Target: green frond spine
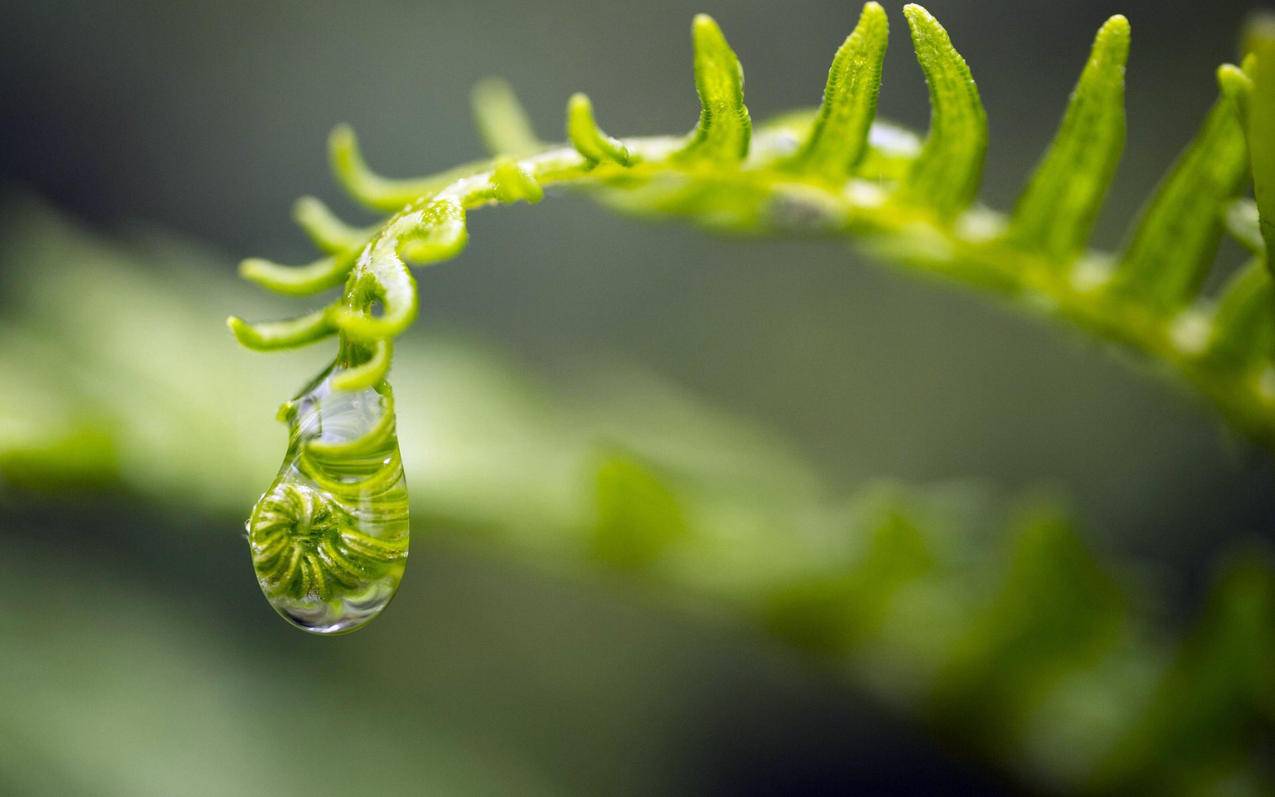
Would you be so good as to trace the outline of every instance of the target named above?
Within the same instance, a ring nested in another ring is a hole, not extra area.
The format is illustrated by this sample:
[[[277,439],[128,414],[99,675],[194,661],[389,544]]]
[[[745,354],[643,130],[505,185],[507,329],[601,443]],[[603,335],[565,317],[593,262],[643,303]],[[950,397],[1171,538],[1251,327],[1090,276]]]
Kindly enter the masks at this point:
[[[259,351],[269,351],[296,348],[313,343],[335,333],[336,329],[331,322],[327,309],[322,309],[294,319],[252,324],[234,316],[227,319],[227,325],[238,342],[247,348]]]
[[[1241,68],[1232,64],[1222,64],[1218,69],[1216,74],[1219,87],[1224,96],[1228,97],[1234,104],[1239,115],[1241,123],[1246,130],[1249,121],[1251,102],[1254,85],[1250,76]]]
[[[568,108],[568,145],[546,146],[524,157],[505,156],[410,180],[389,180],[367,170],[350,129],[340,126],[331,138],[334,171],[358,201],[393,213],[377,226],[361,230],[340,222],[315,200],[298,206],[298,221],[328,256],[358,251],[341,296],[328,307],[302,319],[251,326],[237,319],[230,324],[245,347],[268,349],[303,345],[326,334],[340,333],[342,351],[356,353],[345,366],[361,367],[382,351],[388,367],[389,342],[415,319],[419,301],[408,263],[433,263],[456,256],[467,243],[466,213],[483,206],[539,200],[548,186],[587,190],[614,209],[645,216],[682,218],[712,229],[751,234],[827,234],[845,237],[896,263],[993,293],[1145,354],[1182,377],[1219,406],[1232,423],[1275,447],[1275,352],[1260,298],[1272,292],[1247,271],[1215,303],[1197,293],[1224,226],[1257,253],[1262,206],[1237,197],[1247,166],[1239,107],[1247,96],[1252,117],[1258,104],[1258,56],[1247,57],[1243,70],[1220,69],[1221,98],[1196,139],[1158,189],[1122,258],[1081,249],[1119,151],[1121,73],[1128,46],[1128,23],[1116,16],[1101,29],[1058,133],[1011,219],[984,207],[963,212],[974,201],[986,146],[986,119],[967,66],[935,19],[915,5],[905,11],[934,107],[927,139],[879,120],[871,123],[856,166],[852,132],[870,118],[873,60],[884,40],[877,7],[869,4],[831,69],[825,107],[787,114],[753,130],[743,103],[742,70],[717,26],[704,16],[695,21],[696,86],[701,98],[701,123],[692,135],[613,139],[598,130],[586,99],[573,99]],[[277,290],[296,293],[305,273],[280,267]],[[1060,168],[1065,152],[1076,153],[1071,170]]]
[[[609,161],[628,167],[632,162],[632,157],[627,147],[620,141],[605,134],[597,125],[589,98],[584,93],[576,93],[568,100],[566,130],[568,139],[578,152],[592,163]]]
[[[427,265],[448,260],[457,256],[467,246],[468,234],[465,209],[458,203],[447,198],[428,201],[420,211],[420,221],[401,241],[400,254],[409,262],[415,265]]]
[[[388,311],[378,316],[365,311],[341,307],[331,310],[332,320],[340,332],[356,340],[373,342],[394,337],[406,330],[415,319],[418,310],[416,301],[401,291],[391,291],[381,300]]]
[[[358,249],[350,249],[343,252],[326,256],[303,266],[289,266],[258,258],[252,258],[242,261],[239,267],[239,275],[249,281],[281,294],[298,296],[311,295],[340,285],[352,267],[358,254]]]
[[[979,189],[987,144],[987,119],[978,91],[968,65],[951,43],[948,33],[928,11],[914,3],[903,7],[918,61],[928,85],[931,107],[930,129],[924,145],[902,188],[903,201],[931,208],[941,218],[951,218],[968,207],[973,201]]]
[[[1247,132],[1252,151],[1251,160],[1252,175],[1262,234],[1267,246],[1269,268],[1275,271],[1275,256],[1269,256],[1275,249],[1275,22],[1267,16],[1250,26],[1249,38],[1256,61],[1254,68],[1252,100]]]
[[[1125,106],[1125,69],[1130,43],[1130,25],[1123,16],[1113,16],[1098,31],[1089,58],[1078,81],[1057,134],[1018,202],[1012,217],[1010,235],[1017,244],[1038,251],[1060,265],[1070,264],[1083,250],[1119,163],[1126,137]]]
[[[418,300],[415,279],[398,251],[403,237],[413,234],[422,222],[424,210],[398,215],[362,254],[346,285],[343,301],[330,310],[332,322],[347,338],[360,342],[372,342],[400,335],[415,319],[418,309]],[[372,309],[378,302],[382,311],[374,316]]]
[[[1255,363],[1275,352],[1275,292],[1270,275],[1260,259],[1255,259],[1230,279],[1222,292],[1213,315],[1209,355],[1216,360],[1244,371],[1252,369]]]
[[[390,179],[373,172],[364,161],[355,133],[348,125],[339,125],[331,133],[329,139],[329,153],[332,170],[339,183],[354,199],[369,208],[384,212],[397,211],[422,196],[434,193],[460,178],[478,169],[478,165],[464,165],[439,174],[416,179]]]
[[[1114,277],[1116,290],[1146,302],[1154,312],[1170,313],[1194,297],[1212,264],[1222,231],[1222,215],[1228,203],[1236,197],[1247,174],[1247,147],[1233,102],[1223,95],[1211,109],[1200,132],[1181,155],[1157,189],[1134,232]]]
[[[883,7],[874,1],[864,5],[857,25],[838,50],[830,67],[821,105],[806,140],[788,165],[795,171],[822,177],[832,182],[844,182],[866,151],[869,131],[875,116],[888,37],[888,20]]]
[[[751,135],[751,119],[744,102],[744,75],[739,59],[729,45],[716,22],[708,15],[700,14],[695,17],[692,29],[695,83],[701,106],[699,121],[688,142],[678,154],[681,159],[728,163],[742,161],[748,153]]]
[[[336,253],[359,247],[375,233],[375,228],[357,228],[344,222],[338,217],[320,200],[311,196],[306,196],[297,200],[293,208],[293,218],[319,250],[330,253]]]
[[[393,345],[392,340],[386,338],[375,341],[371,346],[371,353],[363,363],[344,370],[333,376],[332,384],[335,389],[346,391],[355,391],[373,387],[383,381],[388,374],[391,365]]]
[[[497,162],[490,176],[490,188],[493,198],[502,203],[511,203],[519,201],[525,201],[531,204],[538,203],[543,197],[543,190],[535,178],[515,161],[507,158],[501,158]]]
[[[545,146],[537,137],[528,116],[508,82],[498,78],[489,78],[478,83],[470,96],[475,123],[488,151],[494,156],[524,157],[541,149]]]

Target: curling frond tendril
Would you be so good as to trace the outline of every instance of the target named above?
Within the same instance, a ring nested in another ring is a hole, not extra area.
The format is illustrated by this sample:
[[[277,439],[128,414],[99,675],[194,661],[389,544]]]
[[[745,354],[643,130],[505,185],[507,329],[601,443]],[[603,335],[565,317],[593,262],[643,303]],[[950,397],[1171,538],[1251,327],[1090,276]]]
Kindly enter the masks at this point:
[[[338,334],[343,388],[364,388],[386,377],[394,339],[412,323],[419,309],[411,264],[424,265],[456,257],[467,243],[466,214],[483,206],[540,201],[547,185],[585,189],[616,210],[647,216],[685,218],[715,230],[745,233],[843,236],[898,265],[988,291],[1142,354],[1180,377],[1214,402],[1232,423],[1268,445],[1275,445],[1275,293],[1266,252],[1275,242],[1275,37],[1268,26],[1255,25],[1245,63],[1218,69],[1219,97],[1200,130],[1158,186],[1118,254],[1090,250],[1087,241],[1118,164],[1125,143],[1124,74],[1130,43],[1129,21],[1116,15],[1101,26],[1057,132],[1010,214],[998,213],[976,202],[987,146],[987,120],[970,68],[937,20],[917,4],[903,9],[917,59],[929,87],[932,115],[925,138],[874,117],[889,24],[883,7],[870,1],[832,62],[821,106],[754,126],[744,102],[743,69],[715,21],[698,15],[693,25],[695,87],[702,104],[698,123],[689,135],[614,139],[599,128],[590,99],[578,93],[567,103],[566,146],[542,144],[505,84],[485,81],[474,93],[480,131],[496,157],[408,181],[382,177],[367,167],[351,129],[338,126],[329,141],[333,172],[350,195],[372,210],[393,214],[366,229],[345,224],[312,197],[299,201],[293,215],[324,255],[306,266],[290,267],[252,258],[241,266],[242,276],[282,295],[312,295],[343,284],[340,296],[327,306],[291,320],[252,324],[232,317],[228,325],[241,344],[256,350],[292,349]],[[1250,250],[1253,259],[1210,296],[1201,291],[1226,232]],[[1242,196],[1251,181],[1256,199]]]

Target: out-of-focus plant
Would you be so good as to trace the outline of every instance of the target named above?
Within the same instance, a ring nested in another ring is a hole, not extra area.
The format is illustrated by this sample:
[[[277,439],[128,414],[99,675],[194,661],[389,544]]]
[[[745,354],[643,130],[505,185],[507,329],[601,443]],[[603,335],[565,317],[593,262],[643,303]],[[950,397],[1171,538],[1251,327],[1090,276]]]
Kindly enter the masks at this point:
[[[624,372],[603,378],[584,404],[517,376],[489,354],[448,340],[402,348],[400,388],[421,398],[400,406],[400,428],[418,528],[461,545],[493,545],[572,578],[607,576],[647,585],[663,596],[721,607],[834,667],[901,710],[932,724],[1030,785],[1062,790],[1263,792],[1272,782],[1263,753],[1275,721],[1275,572],[1262,551],[1238,551],[1221,566],[1207,607],[1193,630],[1179,640],[1149,609],[1160,602],[1129,583],[1123,563],[1105,561],[1090,549],[1058,503],[1038,498],[1007,502],[977,485],[868,485],[846,500],[827,500],[809,466],[763,431],[722,415],[646,377]],[[158,255],[111,248],[44,214],[13,211],[2,251],[25,268],[11,271],[25,302],[8,310],[0,361],[31,375],[20,400],[0,404],[0,427],[33,430],[24,438],[0,439],[0,497],[27,496],[34,487],[99,485],[180,511],[234,517],[272,463],[271,421],[251,413],[227,418],[288,384],[288,373],[245,372],[207,321],[217,306],[251,298],[201,269],[179,267],[200,257],[171,244]],[[69,456],[68,435],[98,441]],[[128,304],[130,320],[103,310]],[[217,457],[191,456],[190,450],[217,450]]]
[[[845,502],[822,500],[801,463],[754,431],[630,379],[600,403],[625,421],[570,410],[470,352],[436,344],[400,353],[399,392],[399,412],[406,468],[419,482],[413,508],[439,529],[462,528],[556,570],[621,574],[733,609],[796,646],[844,667],[858,682],[943,729],[1029,782],[1048,788],[1132,792],[1262,792],[1273,787],[1267,753],[1275,718],[1275,576],[1264,552],[1242,551],[1221,566],[1205,615],[1183,641],[1174,641],[1076,532],[1066,513],[1049,502],[1027,501],[1017,511],[975,490],[872,485]],[[1268,266],[1275,177],[1275,52],[1258,27],[1243,66],[1220,68],[1221,98],[1136,222],[1118,255],[1088,250],[1087,239],[1123,148],[1127,21],[1115,16],[1101,28],[1055,139],[1010,214],[999,214],[975,203],[987,145],[985,116],[970,71],[936,20],[916,5],[904,10],[933,105],[926,138],[873,118],[888,25],[882,7],[870,2],[832,64],[822,106],[751,127],[739,63],[714,22],[698,16],[692,29],[701,117],[691,136],[614,139],[598,130],[589,101],[579,94],[568,103],[566,147],[540,143],[503,84],[484,84],[476,95],[480,126],[497,158],[418,180],[389,180],[368,171],[347,127],[330,139],[335,172],[353,196],[390,217],[363,229],[342,223],[314,198],[299,201],[295,216],[326,256],[303,268],[247,260],[242,275],[277,292],[303,296],[344,286],[331,305],[289,322],[229,322],[239,342],[256,349],[292,349],[338,334],[339,388],[365,388],[385,380],[395,340],[417,315],[416,283],[407,265],[450,259],[466,244],[465,213],[480,206],[541,199],[545,185],[579,186],[626,213],[687,219],[729,233],[845,236],[911,271],[939,275],[1001,296],[1136,351],[1178,374],[1215,403],[1232,423],[1269,445],[1275,442],[1275,298]],[[23,256],[61,266],[23,269],[31,305],[4,329],[0,363],[25,374],[20,393],[0,405],[0,469],[9,490],[106,483],[155,501],[225,513],[237,511],[269,455],[263,427],[226,409],[282,390],[281,377],[249,378],[196,320],[222,286],[202,275],[170,270],[164,283],[58,228],[27,243]],[[1202,293],[1220,238],[1228,229],[1253,256],[1214,296]],[[219,451],[216,459],[186,456],[191,448]],[[198,371],[183,366],[192,350],[202,353]],[[1251,175],[1256,199],[1241,195]],[[110,262],[109,279],[90,263]]]
[[[485,205],[540,201],[545,186],[560,185],[590,190],[611,206],[644,216],[683,218],[726,232],[843,236],[910,270],[938,275],[1002,296],[1143,354],[1179,375],[1214,402],[1231,422],[1269,445],[1275,443],[1275,296],[1265,254],[1271,226],[1274,136],[1269,135],[1275,80],[1263,36],[1257,33],[1242,68],[1226,64],[1217,71],[1221,94],[1199,132],[1163,180],[1116,255],[1086,249],[1087,241],[1125,144],[1124,75],[1130,40],[1130,23],[1115,15],[1100,28],[1056,136],[1009,214],[997,213],[976,203],[987,147],[987,119],[970,70],[937,20],[917,4],[903,8],[917,58],[930,89],[931,123],[926,138],[874,118],[888,27],[886,12],[870,2],[833,61],[820,108],[783,116],[754,129],[744,99],[741,64],[714,21],[702,14],[693,22],[695,85],[701,101],[700,121],[689,136],[613,139],[596,126],[590,101],[579,93],[568,102],[565,148],[537,140],[512,95],[499,84],[486,84],[475,94],[481,130],[498,157],[428,177],[393,181],[366,168],[350,128],[338,127],[329,139],[334,172],[353,198],[390,217],[363,229],[344,224],[311,197],[297,203],[295,218],[326,254],[308,266],[288,267],[255,258],[242,263],[242,276],[280,294],[307,295],[344,285],[332,304],[292,320],[252,324],[233,316],[228,323],[241,344],[259,350],[296,348],[338,334],[341,388],[360,389],[381,382],[390,367],[392,341],[410,325],[419,311],[416,285],[407,263],[427,264],[455,257],[467,242],[466,212]],[[1251,249],[1252,260],[1212,296],[1202,292],[1225,229]],[[1251,175],[1258,201],[1242,197]]]

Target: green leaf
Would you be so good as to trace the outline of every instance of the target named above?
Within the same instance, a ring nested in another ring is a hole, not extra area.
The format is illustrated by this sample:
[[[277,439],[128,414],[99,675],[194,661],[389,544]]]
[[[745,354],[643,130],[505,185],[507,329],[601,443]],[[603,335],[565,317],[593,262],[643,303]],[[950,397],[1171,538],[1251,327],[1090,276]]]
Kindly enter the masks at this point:
[[[339,183],[353,198],[369,208],[388,212],[397,211],[424,196],[433,194],[460,178],[484,169],[487,164],[466,164],[435,175],[413,179],[389,179],[374,172],[365,164],[354,131],[347,125],[339,125],[331,133],[329,139],[329,154],[332,170]]]
[[[1126,616],[1125,600],[1116,581],[1079,536],[1068,519],[1055,509],[1044,508],[1033,511],[1016,530],[1003,583],[938,675],[935,698],[941,716],[957,716],[995,736],[992,742],[1001,747],[1011,745],[1024,716],[1036,707],[1028,696],[1039,695],[1070,672],[1093,663],[1109,648]]]
[[[688,142],[678,153],[679,158],[690,160],[704,160],[729,163],[741,161],[748,154],[751,135],[751,119],[744,102],[742,66],[715,21],[705,13],[694,18],[693,30],[695,84],[701,105],[699,121]]]
[[[80,489],[111,485],[116,481],[120,464],[118,423],[112,419],[94,416],[90,406],[77,406],[66,410],[59,422],[49,423],[46,429],[37,419],[27,419],[21,426],[24,432],[15,439],[0,439],[0,497],[14,488],[64,497],[67,488]],[[11,414],[6,420],[15,421]]]
[[[1256,58],[1254,84],[1249,117],[1248,140],[1252,149],[1251,158],[1256,200],[1260,214],[1262,234],[1267,246],[1267,252],[1275,252],[1275,22],[1269,17],[1264,17],[1250,27],[1248,39]],[[1268,257],[1268,268],[1275,268],[1275,257]]]
[[[420,222],[401,239],[400,252],[407,261],[416,265],[426,265],[451,259],[460,253],[468,243],[468,234],[465,209],[457,202],[449,199],[439,199],[426,202],[420,212]]]
[[[336,329],[331,322],[327,308],[293,319],[252,324],[234,316],[227,319],[227,325],[240,344],[250,349],[265,351],[295,348],[309,344],[335,333]]]
[[[1210,357],[1246,369],[1252,368],[1258,359],[1275,351],[1275,294],[1270,276],[1261,260],[1257,258],[1228,281],[1221,294],[1212,321],[1212,335],[1210,343]]]
[[[1097,793],[1116,791],[1120,793],[1164,793],[1167,787],[1184,782],[1184,773],[1211,765],[1217,756],[1232,756],[1245,738],[1253,738],[1246,728],[1260,721],[1256,708],[1272,687],[1271,663],[1275,658],[1275,570],[1262,549],[1248,551],[1224,568],[1212,589],[1204,618],[1164,676],[1143,716],[1116,747],[1098,773]]]
[[[1202,128],[1161,182],[1136,228],[1116,272],[1113,289],[1127,296],[1136,296],[1154,312],[1170,313],[1195,296],[1213,261],[1222,231],[1222,218],[1226,207],[1239,192],[1247,172],[1247,149],[1233,101],[1223,95],[1213,106]]]
[[[789,164],[796,171],[819,176],[834,182],[844,182],[866,151],[869,131],[875,116],[888,37],[888,20],[884,9],[876,2],[865,3],[856,27],[838,50],[831,65],[818,115],[805,141]]]
[[[1249,306],[1250,280],[1211,324],[1203,311],[1179,320],[1172,317],[1195,293],[1210,265],[1224,221],[1252,250],[1270,213],[1250,222],[1264,195],[1260,176],[1257,204],[1234,201],[1246,167],[1241,115],[1256,123],[1258,56],[1250,53],[1241,70],[1226,65],[1217,73],[1223,96],[1201,133],[1160,187],[1121,258],[1083,248],[1121,149],[1123,74],[1129,31],[1124,17],[1114,17],[1102,27],[1054,141],[1010,218],[982,206],[953,223],[975,200],[987,145],[986,117],[969,69],[938,22],[918,5],[904,8],[913,43],[931,95],[931,125],[923,144],[914,133],[871,118],[887,22],[879,6],[869,3],[832,65],[821,109],[790,112],[753,132],[743,100],[743,79],[738,60],[711,18],[697,16],[693,30],[700,123],[691,135],[614,139],[599,131],[586,98],[573,98],[568,108],[568,146],[546,147],[521,160],[506,156],[411,180],[389,180],[367,169],[350,129],[338,126],[330,140],[334,169],[358,201],[395,214],[375,230],[347,226],[312,199],[298,205],[298,220],[328,257],[297,271],[259,261],[245,267],[247,276],[280,292],[305,293],[339,282],[349,250],[363,251],[363,238],[381,249],[353,268],[344,295],[327,318],[352,340],[365,344],[397,334],[416,316],[417,302],[405,261],[430,263],[454,256],[466,243],[465,213],[486,205],[539,201],[548,185],[586,189],[614,209],[649,216],[678,217],[721,232],[831,234],[848,237],[880,256],[1002,296],[1031,310],[1062,320],[1160,361],[1213,402],[1239,427],[1275,447],[1275,409],[1254,374],[1274,365],[1261,314]],[[523,119],[505,88],[479,90],[492,129],[499,118]],[[1237,328],[1261,333],[1249,343],[1218,337]],[[1063,278],[1050,271],[1065,262],[1081,264]],[[634,169],[595,168],[603,161],[623,163],[627,156]]]
[[[319,250],[331,253],[341,252],[356,247],[370,239],[377,228],[357,228],[342,221],[320,200],[310,195],[298,199],[293,208],[293,218]]]
[[[570,142],[581,155],[593,163],[610,161],[628,167],[632,162],[631,153],[622,142],[603,133],[599,128],[594,117],[591,101],[584,93],[576,93],[569,100],[567,108],[566,132]]]
[[[489,152],[494,156],[525,157],[545,147],[538,138],[523,107],[508,83],[500,78],[489,78],[476,84],[470,97],[476,126]]]
[[[490,188],[493,198],[502,203],[513,203],[521,200],[533,204],[538,203],[545,193],[535,178],[515,161],[508,158],[502,158],[496,163],[490,178]]]
[[[398,252],[403,240],[416,234],[428,220],[423,208],[397,215],[362,254],[346,288],[343,303],[331,310],[332,322],[349,338],[362,342],[374,342],[401,334],[415,319],[419,307],[415,279]],[[375,304],[381,305],[379,315],[373,313]]]
[[[393,344],[390,339],[381,339],[372,344],[370,356],[361,364],[339,372],[332,378],[332,386],[338,390],[353,391],[374,387],[385,379],[389,371],[392,359]]]
[[[820,573],[783,586],[767,597],[763,610],[765,624],[777,635],[796,646],[825,653],[844,653],[862,644],[888,620],[890,608],[899,592],[908,585],[931,575],[936,568],[936,558],[914,509],[900,500],[882,508],[857,534],[867,533],[866,549],[854,563],[833,573]]]
[[[1126,132],[1124,99],[1125,71],[1131,30],[1126,17],[1115,15],[1100,28],[1057,134],[1016,205],[1011,224],[1011,235],[1016,243],[1041,252],[1056,264],[1070,264],[1083,249],[1113,178],[1124,147]]]
[[[942,218],[950,218],[970,205],[978,192],[987,146],[987,120],[974,79],[965,61],[953,46],[946,31],[932,15],[919,5],[909,4],[904,8],[918,62],[928,83],[931,108],[930,130],[924,145],[902,188],[901,195],[904,201],[931,208]]]
[[[258,258],[250,258],[240,262],[239,275],[245,279],[275,292],[287,295],[308,295],[320,292],[341,284],[352,267],[360,251],[356,248],[321,258],[305,266],[289,266]]]
[[[687,536],[688,528],[679,500],[662,479],[650,466],[625,453],[611,452],[604,457],[597,468],[594,481],[596,518],[589,547],[593,556],[611,566],[623,569],[635,569],[649,567],[673,544]]]
[[[1232,64],[1224,64],[1218,67],[1216,75],[1219,87],[1224,96],[1228,97],[1235,105],[1243,127],[1247,130],[1247,126],[1249,122],[1254,85],[1252,80],[1245,70]],[[1255,59],[1249,59],[1254,66]]]

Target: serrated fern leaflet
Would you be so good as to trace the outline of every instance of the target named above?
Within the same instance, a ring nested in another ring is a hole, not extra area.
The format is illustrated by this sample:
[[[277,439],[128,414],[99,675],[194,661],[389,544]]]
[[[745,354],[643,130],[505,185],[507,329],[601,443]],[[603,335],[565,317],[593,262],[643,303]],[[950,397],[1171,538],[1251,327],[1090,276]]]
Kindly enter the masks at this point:
[[[474,93],[479,128],[496,157],[418,179],[386,179],[367,168],[351,129],[338,126],[329,141],[333,170],[351,196],[373,210],[394,213],[384,222],[364,229],[343,223],[312,197],[297,203],[295,218],[324,254],[308,266],[289,267],[254,259],[243,263],[242,276],[278,293],[307,296],[343,284],[341,295],[327,306],[290,321],[251,324],[233,317],[229,325],[240,343],[257,350],[292,348],[338,334],[344,386],[366,388],[388,372],[392,342],[418,315],[418,295],[410,266],[454,258],[467,243],[466,213],[489,205],[539,201],[549,184],[588,189],[611,208],[642,215],[686,218],[714,229],[754,234],[789,233],[845,236],[896,264],[988,290],[1141,353],[1176,373],[1213,401],[1232,423],[1269,445],[1275,445],[1275,304],[1265,256],[1275,230],[1275,44],[1258,30],[1243,68],[1225,64],[1218,72],[1219,97],[1198,134],[1160,183],[1117,255],[1086,249],[1086,243],[1116,170],[1125,141],[1124,72],[1130,42],[1130,23],[1119,15],[1101,25],[1057,133],[1009,215],[998,213],[976,203],[987,147],[987,120],[970,68],[938,21],[918,5],[905,6],[904,15],[931,100],[931,125],[924,139],[874,117],[889,24],[882,6],[869,2],[833,61],[821,106],[754,126],[744,102],[744,71],[718,25],[702,14],[693,23],[695,88],[702,108],[690,135],[614,139],[598,126],[590,99],[578,93],[568,103],[565,146],[542,144],[505,84],[488,81]],[[1230,276],[1216,294],[1202,293],[1222,235],[1229,232],[1253,253],[1253,263]],[[1256,201],[1240,194],[1251,179],[1256,185]]]

